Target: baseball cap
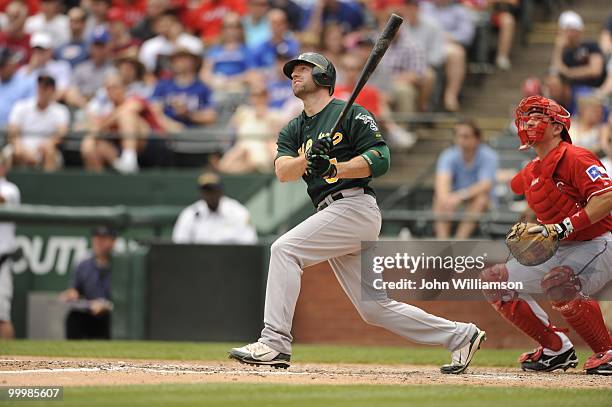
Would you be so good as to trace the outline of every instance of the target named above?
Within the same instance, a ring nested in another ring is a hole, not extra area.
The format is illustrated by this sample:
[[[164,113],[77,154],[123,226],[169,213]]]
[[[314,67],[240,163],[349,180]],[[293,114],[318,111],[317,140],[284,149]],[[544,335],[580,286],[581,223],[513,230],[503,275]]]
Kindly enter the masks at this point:
[[[38,76],[37,81],[38,84],[43,86],[55,88],[56,84],[56,82],[54,78],[50,75],[45,73],[43,73]]]
[[[211,172],[204,172],[198,177],[197,182],[201,189],[222,189],[222,185],[220,177],[216,174]]]
[[[559,29],[569,29],[582,31],[584,29],[584,25],[583,20],[579,14],[573,11],[565,11],[560,15],[559,20]]]
[[[53,49],[53,42],[52,38],[48,33],[44,32],[37,32],[32,35],[30,42],[30,47],[32,48]]]
[[[106,225],[98,225],[92,229],[91,234],[93,236],[107,236],[115,238],[117,237],[117,230],[114,228],[110,226]]]
[[[94,44],[107,44],[110,40],[110,36],[108,32],[108,31],[101,27],[97,27],[93,32],[91,38],[91,42]]]

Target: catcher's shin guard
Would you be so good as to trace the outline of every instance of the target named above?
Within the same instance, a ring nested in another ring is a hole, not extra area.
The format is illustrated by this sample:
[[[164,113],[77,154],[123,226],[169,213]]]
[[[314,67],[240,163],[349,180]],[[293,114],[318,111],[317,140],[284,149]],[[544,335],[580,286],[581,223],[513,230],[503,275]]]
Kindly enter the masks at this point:
[[[516,298],[516,293],[502,290],[484,290],[485,296],[488,300],[499,313],[516,327],[540,344],[544,348],[556,351],[560,350],[562,346],[562,340],[556,333],[559,329],[550,324],[546,325],[542,321],[534,312],[529,304],[523,299]],[[508,272],[505,264],[497,264],[482,271],[482,280],[489,282],[503,282],[508,280]]]
[[[559,312],[570,325],[592,349],[596,353],[606,352],[612,348],[612,342],[597,301],[585,297],[581,292],[581,282],[575,275],[573,269],[567,266],[560,266],[552,269],[542,279],[541,286],[544,292],[551,301],[553,308]]]

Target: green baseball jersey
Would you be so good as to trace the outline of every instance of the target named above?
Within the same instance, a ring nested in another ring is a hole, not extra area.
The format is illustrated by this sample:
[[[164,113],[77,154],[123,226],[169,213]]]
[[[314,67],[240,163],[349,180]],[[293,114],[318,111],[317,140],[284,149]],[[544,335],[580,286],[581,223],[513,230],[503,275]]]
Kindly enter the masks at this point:
[[[309,151],[314,141],[318,139],[329,135],[346,102],[334,98],[324,109],[312,117],[308,117],[305,112],[290,121],[280,132],[277,143],[278,150],[277,157],[285,156],[296,157]],[[341,124],[339,129],[333,138],[333,147],[329,155],[332,162],[345,162],[365,152],[373,146],[385,144],[379,127],[372,114],[360,105],[354,104],[350,109],[345,119]],[[349,188],[362,187],[369,193],[373,194],[372,188],[368,185],[372,177],[356,179],[337,179],[333,178],[325,179],[319,176],[304,175],[303,178],[307,184],[307,191],[315,207],[328,195]]]

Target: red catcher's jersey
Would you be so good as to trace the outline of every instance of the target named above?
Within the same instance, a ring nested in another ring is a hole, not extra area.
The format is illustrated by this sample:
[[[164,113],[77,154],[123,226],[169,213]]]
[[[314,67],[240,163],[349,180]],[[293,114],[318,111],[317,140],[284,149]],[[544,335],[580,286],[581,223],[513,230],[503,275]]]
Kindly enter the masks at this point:
[[[525,194],[529,205],[541,222],[543,210],[535,207],[533,198],[529,192],[538,187],[537,183],[545,181],[552,173],[552,183],[562,195],[575,203],[575,210],[567,211],[572,213],[559,213],[557,218],[551,222],[557,223],[584,208],[589,200],[594,196],[612,191],[612,180],[603,165],[595,155],[588,150],[563,141],[542,160],[536,158],[526,165],[511,181],[511,188],[517,194]],[[609,213],[606,217],[586,228],[570,235],[566,240],[584,241],[592,239],[612,230],[612,217]],[[556,207],[558,202],[550,202],[550,207]],[[555,193],[548,193],[549,197],[556,195]]]

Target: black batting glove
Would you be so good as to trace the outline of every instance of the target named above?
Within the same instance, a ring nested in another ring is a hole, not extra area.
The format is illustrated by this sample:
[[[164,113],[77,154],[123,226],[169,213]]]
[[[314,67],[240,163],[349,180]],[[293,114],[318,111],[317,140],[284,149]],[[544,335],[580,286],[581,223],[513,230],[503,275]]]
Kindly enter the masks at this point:
[[[329,156],[325,155],[311,155],[308,160],[307,170],[307,174],[314,176],[320,176],[324,178],[333,178],[337,173],[337,169],[335,165],[329,161]]]
[[[314,142],[309,151],[306,158],[317,155],[324,156],[328,156],[333,146],[333,142],[331,137],[324,137]]]

